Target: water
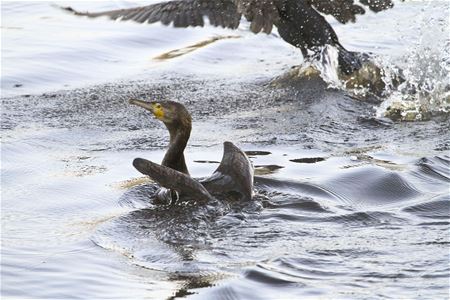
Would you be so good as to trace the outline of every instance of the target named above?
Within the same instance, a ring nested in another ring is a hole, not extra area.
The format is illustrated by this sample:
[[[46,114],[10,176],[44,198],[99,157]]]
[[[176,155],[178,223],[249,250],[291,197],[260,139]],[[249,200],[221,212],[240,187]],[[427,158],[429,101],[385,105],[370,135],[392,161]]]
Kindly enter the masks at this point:
[[[179,30],[155,25],[145,26],[75,18],[56,9],[48,3],[25,3],[7,2],[2,4],[2,245],[1,293],[4,298],[86,299],[166,299],[170,297],[200,299],[262,299],[373,298],[448,299],[449,272],[450,182],[449,124],[445,116],[435,115],[427,122],[394,122],[376,115],[381,105],[357,100],[342,90],[328,89],[320,80],[292,79],[287,86],[275,87],[268,83],[300,61],[298,51],[271,36],[256,36],[243,30],[233,31],[211,28]],[[223,141],[229,139],[250,153],[258,175],[255,181],[256,198],[248,203],[223,202],[216,206],[181,205],[170,207],[153,205],[151,200],[155,187],[130,166],[133,157],[143,157],[160,162],[169,138],[165,128],[142,110],[128,105],[129,97],[177,99],[185,104],[193,115],[193,131],[186,153],[189,170],[196,177],[211,175],[221,158]],[[344,27],[334,23],[343,43],[353,49],[375,52],[400,64],[415,46],[417,13],[439,19],[438,4],[411,2],[383,14],[363,16],[363,22]],[[176,58],[155,61],[153,57],[218,36],[241,36],[220,40]],[[61,3],[81,9],[107,9],[135,3]],[[432,77],[437,86],[445,86],[444,78]],[[385,27],[394,28],[395,33],[386,34]],[[390,27],[393,21],[403,26]]]
[[[40,93],[50,90],[78,87],[91,83],[98,83],[127,78],[146,77],[160,70],[182,72],[215,73],[210,71],[220,64],[221,74],[265,74],[274,72],[274,65],[283,64],[286,69],[291,64],[300,62],[296,50],[280,41],[274,36],[253,35],[243,28],[236,31],[211,27],[201,29],[191,28],[180,30],[158,24],[148,25],[129,23],[117,24],[106,19],[94,20],[74,17],[57,7],[72,6],[80,10],[101,10],[135,6],[159,1],[135,2],[114,2],[83,3],[79,2],[6,2],[2,7],[2,57],[5,62],[2,66],[2,96]],[[167,61],[154,59],[167,52],[192,45],[216,37],[237,37],[232,39],[220,40],[207,47],[201,49],[186,63],[179,64],[179,60]],[[252,43],[255,48],[246,53],[236,53],[235,49]],[[263,50],[255,57],[248,59],[249,53],[258,48]],[[273,53],[279,53],[283,59],[272,60]],[[278,71],[283,70],[283,66],[277,66]],[[292,56],[287,60],[282,56]]]

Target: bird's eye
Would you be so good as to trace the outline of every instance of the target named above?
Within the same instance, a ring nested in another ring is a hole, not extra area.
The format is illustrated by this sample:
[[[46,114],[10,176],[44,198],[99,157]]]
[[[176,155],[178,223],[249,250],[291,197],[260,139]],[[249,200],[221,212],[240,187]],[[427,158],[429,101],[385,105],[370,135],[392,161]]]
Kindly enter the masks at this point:
[[[156,108],[160,109],[161,108],[161,104],[157,103],[156,106]]]

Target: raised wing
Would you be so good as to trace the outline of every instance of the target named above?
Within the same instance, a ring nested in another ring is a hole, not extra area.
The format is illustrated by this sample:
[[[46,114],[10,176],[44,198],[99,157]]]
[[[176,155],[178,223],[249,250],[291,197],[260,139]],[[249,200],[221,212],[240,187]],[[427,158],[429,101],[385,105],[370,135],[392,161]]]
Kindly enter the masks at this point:
[[[80,12],[68,7],[64,9],[77,15],[90,17],[92,18],[105,16],[115,20],[130,20],[141,23],[150,23],[161,22],[166,25],[173,24],[174,27],[204,26],[204,17],[207,16],[211,25],[234,29],[239,26],[241,15],[237,10],[235,3],[230,0],[176,0],[174,1],[164,2],[140,7],[100,12]]]
[[[233,144],[230,142],[224,142],[224,151],[222,160],[219,166],[211,177],[205,178],[201,182],[210,193],[219,193],[236,192],[242,195],[241,200],[251,200],[253,193],[253,167],[246,154]]]
[[[369,7],[372,11],[377,12],[393,7],[392,0],[359,0],[360,4],[355,4],[353,0],[310,0],[311,5],[320,12],[334,16],[338,21],[342,23],[353,22],[356,20],[356,15],[365,13],[365,9],[361,5],[361,4]]]
[[[175,170],[168,167],[157,164],[145,159],[139,158],[135,158],[132,165],[141,173],[149,176],[161,186],[178,192],[182,195],[186,195],[201,201],[213,198],[203,185],[188,175]]]
[[[355,0],[174,0],[171,1],[133,8],[99,12],[80,12],[68,7],[64,8],[65,10],[80,16],[97,17],[106,16],[115,20],[132,20],[141,23],[150,23],[161,22],[166,25],[172,24],[176,27],[204,26],[204,17],[208,17],[211,25],[234,29],[238,27],[242,14],[250,23],[250,30],[255,33],[263,32],[270,33],[274,25],[277,25],[280,18],[280,13],[284,8],[288,1],[298,1],[305,5],[311,5],[318,11],[325,14],[333,15],[336,19],[342,23],[352,22],[356,20],[356,15],[366,13],[362,5],[368,6],[371,10],[376,12],[393,7],[392,0],[359,0],[359,4],[355,4]],[[303,15],[299,12],[298,18],[307,18],[307,15]]]

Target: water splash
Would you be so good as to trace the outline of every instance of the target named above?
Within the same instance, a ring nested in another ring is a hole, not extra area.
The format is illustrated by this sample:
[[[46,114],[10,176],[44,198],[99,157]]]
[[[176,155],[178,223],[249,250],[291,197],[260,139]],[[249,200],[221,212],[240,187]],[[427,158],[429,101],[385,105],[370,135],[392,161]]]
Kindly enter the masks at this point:
[[[386,90],[388,97],[380,106],[377,111],[377,117],[388,117],[394,120],[407,121],[425,121],[437,116],[448,116],[450,111],[450,26],[448,16],[450,9],[450,2],[438,4],[429,2],[418,17],[414,28],[418,39],[409,42],[409,46],[405,54],[396,61],[392,61],[388,59],[378,59],[377,63],[385,70],[385,82],[389,82],[393,76],[401,76],[404,81],[397,86],[387,85]],[[400,67],[393,67],[395,65]]]
[[[339,77],[339,67],[338,58],[339,52],[334,46],[327,45],[321,49],[319,53],[319,59],[311,62],[311,66],[317,69],[320,73],[322,78],[328,83],[330,88],[344,88],[343,83]]]
[[[339,50],[331,45],[328,45],[319,50],[317,59],[306,64],[306,68],[314,68],[319,72],[322,79],[327,83],[329,88],[334,88],[348,91],[357,98],[363,100],[369,99],[373,100],[374,97],[382,97],[386,95],[386,87],[390,85],[396,85],[399,76],[395,74],[388,79],[384,70],[376,61],[376,57],[360,53],[360,59],[364,62],[360,69],[349,75],[342,73],[339,67]]]
[[[386,116],[392,119],[406,121],[419,121],[428,120],[437,115],[448,115],[450,111],[450,50],[449,30],[448,26],[442,27],[434,26],[433,31],[438,32],[447,36],[444,40],[440,40],[439,34],[424,34],[419,43],[413,46],[409,53],[404,58],[403,78],[406,80],[391,92],[389,97],[379,108],[377,112],[377,116]],[[386,68],[388,75],[395,74],[399,71]],[[423,32],[429,32],[432,28],[428,28]],[[433,37],[434,41],[428,39]],[[440,19],[436,20],[440,23]]]
[[[328,87],[344,90],[361,100],[377,100],[381,103],[376,110],[376,116],[380,118],[387,117],[396,121],[425,121],[437,117],[448,117],[450,113],[450,26],[448,16],[450,9],[450,3],[437,3],[429,2],[421,11],[410,28],[414,33],[413,39],[402,35],[399,39],[404,39],[403,44],[408,45],[405,49],[396,49],[395,54],[391,56],[371,54],[360,70],[349,76],[339,73],[338,50],[330,46],[323,47],[314,61],[306,62],[299,72],[300,77],[313,73],[318,75],[327,83]],[[310,70],[315,69],[315,73]]]

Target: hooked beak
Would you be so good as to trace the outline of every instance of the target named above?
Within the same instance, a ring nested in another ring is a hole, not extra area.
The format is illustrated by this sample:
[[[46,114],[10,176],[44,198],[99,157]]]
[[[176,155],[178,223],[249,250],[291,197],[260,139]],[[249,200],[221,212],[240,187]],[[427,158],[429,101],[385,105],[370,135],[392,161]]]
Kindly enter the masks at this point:
[[[135,99],[130,99],[129,102],[130,104],[138,106],[143,108],[153,113],[154,113],[154,109],[153,104],[152,102],[146,102],[141,100]]]
[[[129,102],[131,104],[136,105],[145,109],[149,111],[158,119],[164,122],[164,118],[165,114],[164,110],[160,104],[156,102],[146,102],[141,100],[135,99],[130,99]]]

